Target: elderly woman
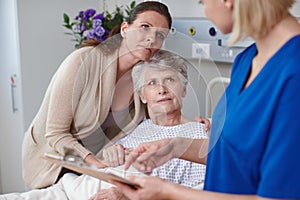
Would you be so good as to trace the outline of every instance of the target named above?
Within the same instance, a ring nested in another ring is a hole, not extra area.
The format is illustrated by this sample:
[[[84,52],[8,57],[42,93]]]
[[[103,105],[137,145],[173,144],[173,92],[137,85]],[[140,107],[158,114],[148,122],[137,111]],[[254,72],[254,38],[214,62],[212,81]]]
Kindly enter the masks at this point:
[[[103,157],[105,161],[116,166],[124,164],[126,157],[126,153],[132,148],[138,147],[139,143],[157,140],[165,138],[181,137],[196,138],[207,138],[204,125],[196,121],[191,120],[183,116],[181,111],[182,99],[186,95],[187,75],[187,69],[185,61],[182,58],[167,51],[160,50],[155,56],[148,61],[139,63],[132,69],[132,74],[135,92],[139,94],[141,101],[146,105],[150,119],[146,119],[130,134],[119,141],[117,146],[114,146],[103,151]],[[164,179],[189,187],[199,187],[203,183],[205,174],[205,166],[180,159],[173,159],[152,171],[151,176],[158,176]],[[113,188],[106,190],[101,190],[90,199],[103,199],[113,196],[112,191],[116,192],[118,189]]]

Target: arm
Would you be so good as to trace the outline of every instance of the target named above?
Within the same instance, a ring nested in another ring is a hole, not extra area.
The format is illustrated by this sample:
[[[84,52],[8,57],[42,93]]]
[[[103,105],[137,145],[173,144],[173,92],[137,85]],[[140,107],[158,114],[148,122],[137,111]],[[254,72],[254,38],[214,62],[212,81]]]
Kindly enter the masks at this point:
[[[273,199],[264,198],[254,195],[241,195],[229,194],[197,190],[175,184],[161,179],[157,177],[130,177],[131,181],[135,182],[141,186],[141,189],[135,190],[131,188],[124,184],[117,182],[111,182],[116,185],[117,185],[124,194],[130,199],[135,199],[146,200],[157,199],[155,200],[166,199],[178,200],[185,199],[195,199],[218,200],[223,200],[227,199],[236,200],[271,200]]]
[[[50,96],[48,104],[48,114],[46,124],[46,137],[47,141],[52,148],[57,151],[63,154],[64,152],[64,147],[72,149],[77,153],[83,158],[84,158],[91,152],[85,149],[73,136],[71,132],[71,126],[74,119],[74,108],[77,108],[79,101],[79,95],[77,95],[83,88],[83,84],[80,80],[81,74],[79,74],[83,72],[81,68],[82,63],[80,59],[80,54],[75,51],[65,59],[58,69],[51,82],[51,87]],[[76,91],[74,89],[76,84]]]
[[[125,165],[125,169],[128,169],[130,165],[134,163],[135,168],[145,173],[151,173],[153,169],[163,164],[173,158],[179,158],[203,164],[207,163],[206,162],[206,157],[207,151],[208,139],[193,139],[178,137],[176,138],[171,138],[144,143],[140,144],[136,149],[132,151],[126,160]]]
[[[206,164],[206,160],[208,145],[209,140],[207,139],[198,139],[180,138],[175,138],[173,146],[177,148],[175,150],[174,148],[175,157],[194,162],[202,164]]]
[[[56,151],[63,154],[65,147],[72,149],[89,164],[93,164],[99,167],[103,165],[94,157],[90,151],[81,145],[71,131],[76,128],[76,114],[75,110],[79,109],[80,100],[85,84],[85,79],[87,71],[84,67],[83,60],[84,54],[89,51],[83,49],[75,51],[65,59],[54,76],[51,82],[48,93],[49,93],[49,101],[43,103],[48,103],[47,117],[47,121],[45,121],[46,135],[47,143]],[[80,117],[84,118],[87,116],[82,116]],[[74,123],[74,129],[72,126]]]

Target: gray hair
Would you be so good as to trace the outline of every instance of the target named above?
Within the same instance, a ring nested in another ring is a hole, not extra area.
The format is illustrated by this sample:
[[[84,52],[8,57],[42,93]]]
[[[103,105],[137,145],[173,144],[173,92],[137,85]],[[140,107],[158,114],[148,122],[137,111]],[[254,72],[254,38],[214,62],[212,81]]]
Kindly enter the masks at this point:
[[[144,61],[140,62],[134,66],[132,71],[132,75],[134,90],[136,92],[141,92],[141,90],[144,84],[144,72],[145,67],[156,69],[160,70],[169,69],[173,70],[177,72],[177,75],[180,80],[182,86],[186,87],[188,80],[187,69],[187,65],[185,60],[179,56],[175,54],[165,50],[159,50],[152,58],[147,61]]]

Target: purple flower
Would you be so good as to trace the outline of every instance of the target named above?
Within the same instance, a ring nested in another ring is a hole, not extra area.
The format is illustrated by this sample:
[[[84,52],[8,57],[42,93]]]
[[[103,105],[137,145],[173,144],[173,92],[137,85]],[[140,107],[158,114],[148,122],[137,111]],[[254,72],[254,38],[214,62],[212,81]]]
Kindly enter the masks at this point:
[[[95,36],[98,41],[103,42],[106,38],[107,40],[107,38],[109,35],[109,31],[107,30],[105,30],[104,34],[101,36],[96,36],[98,35]]]
[[[77,33],[80,32],[82,31],[80,31],[81,25],[80,24],[76,24],[72,26],[72,30]]]
[[[92,22],[92,27],[94,30],[94,34],[97,36],[103,36],[105,34],[105,30],[102,26],[102,21],[99,19],[94,19]]]
[[[74,38],[74,41],[76,41],[75,47],[77,48],[84,41],[90,39],[95,39],[99,41],[100,42],[102,42],[107,39],[110,33],[109,29],[111,28],[110,23],[114,24],[119,22],[119,19],[115,23],[114,21],[115,17],[121,18],[125,16],[121,13],[118,7],[117,8],[117,13],[112,15],[106,12],[104,12],[97,14],[95,9],[88,9],[78,12],[78,14],[75,18],[75,22],[70,22],[69,17],[68,15],[64,13],[64,23],[65,21],[64,27],[72,31],[72,34]],[[107,15],[107,18],[104,17]],[[113,18],[111,17],[114,16]]]
[[[90,29],[87,33],[87,38],[92,39],[96,38],[95,37],[95,33],[94,29]]]
[[[95,35],[99,36],[103,36],[105,33],[105,29],[101,26],[99,26],[94,29],[95,31]]]
[[[88,19],[96,14],[96,10],[92,9],[87,9],[84,13],[84,17]]]
[[[84,13],[85,12],[81,11],[79,13],[75,18],[75,20],[78,20],[83,17]]]
[[[104,19],[104,15],[105,14],[101,13],[97,15],[92,19],[100,19],[102,22]]]
[[[96,36],[96,38],[99,42],[103,42],[105,39],[104,38],[100,36]]]
[[[95,29],[100,26],[102,25],[102,20],[98,19],[93,19],[92,23],[92,27]]]
[[[87,28],[88,27],[84,24],[80,24],[80,32],[84,32]]]

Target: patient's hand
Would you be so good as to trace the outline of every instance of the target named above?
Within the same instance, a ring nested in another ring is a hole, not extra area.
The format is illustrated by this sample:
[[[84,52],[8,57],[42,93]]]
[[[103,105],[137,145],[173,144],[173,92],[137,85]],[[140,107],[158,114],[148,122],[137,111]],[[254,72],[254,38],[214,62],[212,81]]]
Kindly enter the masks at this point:
[[[86,163],[96,166],[98,168],[104,168],[108,166],[102,162],[93,155],[92,154],[88,154],[84,160]]]
[[[102,189],[97,193],[93,195],[93,196],[88,199],[91,200],[101,200],[105,199],[114,200],[128,200],[128,198],[126,198],[124,194],[117,188],[115,187],[111,187],[113,188],[106,189]]]
[[[117,145],[113,145],[102,150],[102,157],[101,159],[107,166],[114,167],[122,165],[125,163],[126,150],[123,145],[119,144]]]

